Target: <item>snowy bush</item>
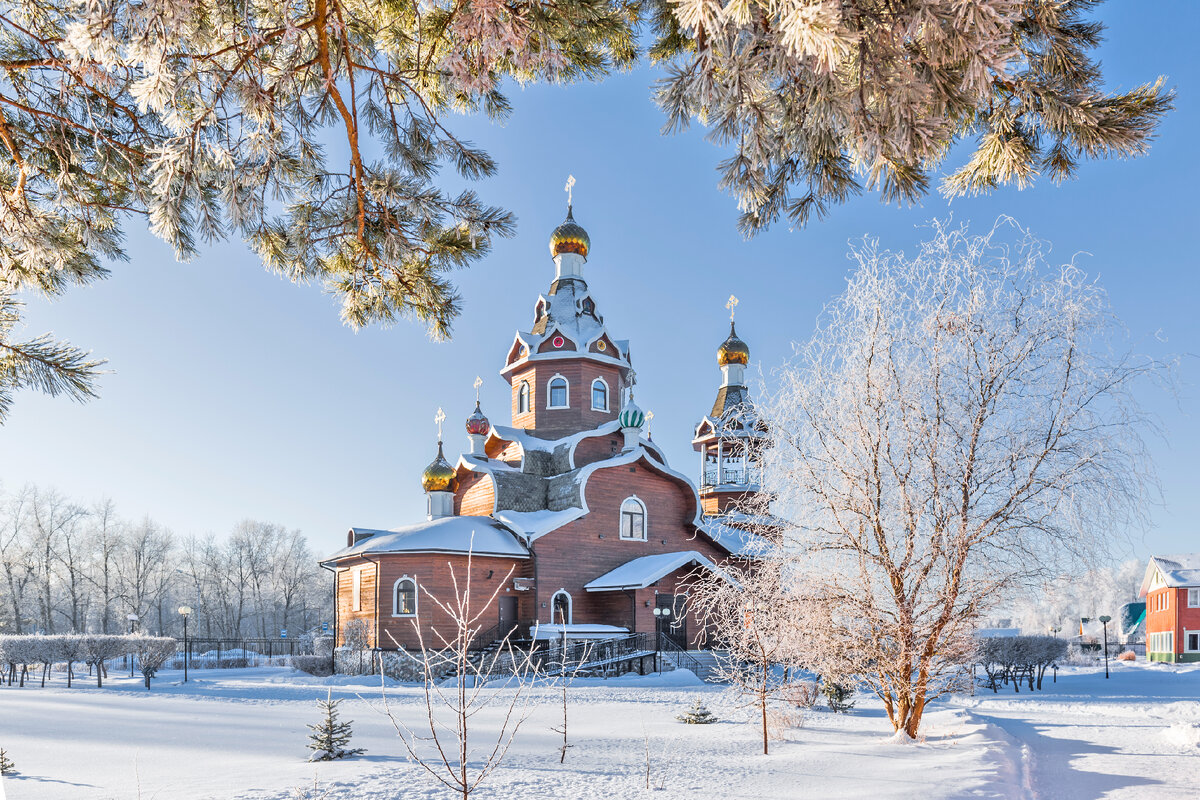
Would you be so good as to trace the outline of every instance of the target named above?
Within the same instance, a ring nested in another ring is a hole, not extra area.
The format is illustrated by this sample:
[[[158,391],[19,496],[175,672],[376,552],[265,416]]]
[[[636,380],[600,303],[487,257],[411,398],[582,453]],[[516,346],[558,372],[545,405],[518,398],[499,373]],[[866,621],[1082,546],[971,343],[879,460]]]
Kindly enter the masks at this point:
[[[96,672],[97,687],[102,688],[102,679],[105,673],[105,662],[120,655],[131,651],[132,640],[138,637],[119,635],[97,634],[89,634],[82,637],[82,657],[85,663]]]
[[[326,655],[295,655],[290,658],[290,664],[292,668],[317,677],[326,677],[332,674],[333,670],[332,656]]]
[[[333,653],[336,641],[334,636],[318,636],[313,639],[313,654],[316,656],[323,656],[326,658],[331,658]]]
[[[1127,650],[1120,653],[1117,657],[1118,660],[1131,662],[1136,661],[1137,657],[1136,653],[1131,650]]]
[[[135,641],[134,654],[137,660],[139,672],[143,676],[146,688],[150,689],[151,680],[167,661],[174,656],[177,650],[177,642],[174,638],[166,637],[132,637]]]
[[[1002,638],[984,638],[979,641],[977,661],[985,670],[990,688],[995,692],[1001,683],[1011,683],[1015,691],[1019,692],[1021,683],[1026,682],[1030,690],[1041,688],[1044,673],[1050,666],[1063,663],[1068,654],[1068,643],[1064,640],[1049,636],[1019,636]]]
[[[343,628],[343,643],[342,647],[351,650],[365,650],[369,648],[369,627],[366,621],[361,619],[353,619],[346,622]]]

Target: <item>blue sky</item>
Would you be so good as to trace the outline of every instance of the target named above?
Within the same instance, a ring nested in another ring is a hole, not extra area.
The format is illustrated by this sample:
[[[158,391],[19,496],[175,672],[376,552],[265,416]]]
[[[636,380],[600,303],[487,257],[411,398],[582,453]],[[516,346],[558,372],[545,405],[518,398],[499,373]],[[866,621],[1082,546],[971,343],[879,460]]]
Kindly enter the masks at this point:
[[[130,263],[116,265],[111,279],[51,301],[29,297],[29,333],[51,330],[111,361],[98,400],[82,405],[22,392],[0,437],[0,483],[9,490],[30,481],[84,500],[110,496],[127,517],[151,516],[180,534],[227,533],[240,518],[257,518],[301,529],[319,552],[338,548],[349,525],[392,526],[420,520],[425,510],[418,474],[435,453],[434,411],[446,408],[448,445],[466,447],[461,423],[473,406],[472,381],[481,374],[483,407],[495,422],[508,422],[508,385],[497,375],[514,330],[529,326],[534,302],[553,276],[546,237],[563,216],[566,174],[576,175],[575,210],[593,240],[586,275],[613,335],[630,339],[639,379],[638,403],[656,414],[652,432],[676,468],[692,476],[697,464],[689,444],[692,425],[711,405],[719,376],[714,355],[727,330],[726,297],[739,295],[739,331],[765,371],[787,358],[792,342],[807,338],[823,305],[842,290],[848,270],[847,243],[870,233],[891,249],[911,249],[923,238],[922,223],[949,214],[981,230],[1006,213],[1052,243],[1057,261],[1085,251],[1077,263],[1100,278],[1135,341],[1182,355],[1179,397],[1148,392],[1142,400],[1158,416],[1166,435],[1151,442],[1163,489],[1150,532],[1131,546],[1136,555],[1196,549],[1199,510],[1196,352],[1200,352],[1200,259],[1196,254],[1200,63],[1193,50],[1200,5],[1119,1],[1100,8],[1109,28],[1101,53],[1110,85],[1126,88],[1165,74],[1180,97],[1147,158],[1087,163],[1074,182],[948,202],[933,194],[919,207],[901,209],[865,195],[802,230],[775,229],[747,242],[736,233],[736,203],[717,189],[718,150],[704,141],[700,129],[669,138],[658,133],[664,118],[651,99],[652,68],[619,75],[598,84],[513,90],[514,114],[503,127],[480,119],[455,119],[456,129],[490,151],[500,164],[499,175],[476,186],[485,200],[515,211],[520,231],[483,262],[458,275],[465,306],[451,343],[432,343],[418,324],[354,331],[340,325],[334,300],[313,286],[297,286],[267,273],[237,240],[213,247],[187,265],[138,227],[130,232]]]

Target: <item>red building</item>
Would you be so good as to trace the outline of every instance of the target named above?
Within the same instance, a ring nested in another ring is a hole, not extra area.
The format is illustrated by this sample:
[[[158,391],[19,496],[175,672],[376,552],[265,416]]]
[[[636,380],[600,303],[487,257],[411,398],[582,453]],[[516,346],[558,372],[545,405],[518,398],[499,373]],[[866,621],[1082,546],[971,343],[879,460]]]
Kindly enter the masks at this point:
[[[343,635],[348,620],[366,621],[370,647],[418,646],[416,623],[429,641],[449,620],[433,599],[449,601],[456,578],[460,588],[469,580],[473,597],[485,599],[498,589],[498,604],[487,612],[495,621],[494,639],[514,629],[518,634],[563,635],[590,638],[660,630],[683,646],[695,646],[702,628],[686,602],[690,584],[703,569],[719,575],[719,563],[754,546],[750,517],[736,512],[735,501],[753,496],[759,486],[753,445],[763,434],[747,397],[742,372],[750,351],[732,330],[717,356],[725,377],[712,412],[696,428],[695,447],[703,453],[702,492],[669,465],[662,451],[642,432],[646,417],[633,401],[634,376],[628,342],[612,337],[583,273],[591,242],[568,208],[567,218],[553,233],[549,244],[556,272],[547,292],[535,301],[531,328],[516,333],[499,372],[511,386],[511,426],[493,425],[478,406],[466,419],[467,451],[449,459],[442,442],[421,480],[429,502],[427,520],[397,529],[351,527],[345,547],[322,562],[335,575],[337,630]],[[655,608],[670,608],[670,615],[655,616]]]
[[[1145,627],[1148,659],[1153,661],[1176,662],[1200,661],[1200,553],[1151,557],[1138,595],[1146,600]]]

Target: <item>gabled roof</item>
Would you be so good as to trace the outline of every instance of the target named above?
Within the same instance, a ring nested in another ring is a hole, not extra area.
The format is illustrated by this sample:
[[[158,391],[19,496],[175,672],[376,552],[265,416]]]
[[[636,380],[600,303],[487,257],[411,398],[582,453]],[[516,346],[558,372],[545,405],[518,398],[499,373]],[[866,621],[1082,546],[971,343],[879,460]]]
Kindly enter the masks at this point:
[[[517,558],[528,558],[528,550],[509,529],[490,517],[472,516],[448,516],[390,530],[355,527],[351,529],[355,543],[323,559],[321,564],[329,564],[348,557],[386,553],[437,553],[472,554],[476,556],[503,556]]]
[[[728,580],[728,576],[709,559],[699,552],[693,550],[652,555],[636,558],[584,585],[585,590],[590,592],[609,591],[644,588],[682,567],[692,564],[703,566],[715,574]]]
[[[1151,557],[1140,590],[1139,597],[1144,597],[1148,593],[1153,576],[1157,572],[1167,587],[1200,587],[1200,553],[1157,556]]]

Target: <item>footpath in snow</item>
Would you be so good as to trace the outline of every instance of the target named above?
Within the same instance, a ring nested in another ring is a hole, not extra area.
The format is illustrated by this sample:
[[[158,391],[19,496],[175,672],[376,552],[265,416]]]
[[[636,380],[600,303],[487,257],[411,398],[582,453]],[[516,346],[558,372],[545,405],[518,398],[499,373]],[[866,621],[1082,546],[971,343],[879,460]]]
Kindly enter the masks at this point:
[[[685,671],[659,676],[579,681],[570,691],[570,748],[564,765],[559,763],[560,696],[550,687],[533,690],[537,703],[500,768],[476,796],[500,800],[662,798],[909,798],[925,800],[944,798],[1195,798],[1200,769],[1200,668],[1119,664],[1107,683],[1100,668],[1070,668],[1041,692],[983,691],[935,705],[928,713],[922,742],[895,744],[880,703],[861,695],[852,714],[812,710],[802,725],[762,757],[756,728],[741,722],[749,713],[723,688],[702,684]],[[380,686],[370,678],[317,679],[282,668],[195,671],[186,685],[177,673],[164,673],[148,693],[137,679],[113,679],[101,690],[82,679],[70,690],[58,679],[49,687],[0,687],[0,740],[21,773],[2,782],[5,800],[101,798],[285,800],[292,797],[419,800],[452,796],[408,759],[379,700]],[[319,721],[315,702],[330,690],[343,700],[341,718],[353,720],[353,746],[366,748],[366,755],[340,762],[307,764],[306,725]],[[424,716],[423,694],[418,687],[388,684],[388,702],[393,712],[415,727]],[[723,722],[692,727],[674,720],[699,697]],[[473,719],[481,752],[501,719],[495,707]]]

